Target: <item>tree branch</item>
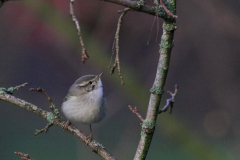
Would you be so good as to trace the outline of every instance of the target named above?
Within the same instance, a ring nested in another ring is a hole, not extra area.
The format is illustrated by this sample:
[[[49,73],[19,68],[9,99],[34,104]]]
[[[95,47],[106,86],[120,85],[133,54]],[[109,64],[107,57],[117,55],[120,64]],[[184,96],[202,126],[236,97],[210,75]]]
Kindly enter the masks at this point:
[[[77,31],[78,31],[78,34],[81,46],[82,46],[82,63],[85,63],[85,59],[86,61],[89,57],[89,56],[85,47],[82,36],[79,22],[74,13],[73,4],[74,4],[74,0],[70,0],[70,16],[72,17],[72,21],[75,23]]]
[[[19,152],[14,152],[14,154],[22,156],[21,157],[21,159],[26,160],[35,160],[33,159],[28,155],[30,154],[26,154]]]
[[[160,50],[160,56],[155,80],[153,86],[150,91],[151,91],[151,93],[147,112],[146,117],[142,125],[141,137],[139,143],[134,159],[135,160],[143,160],[146,158],[152,139],[155,129],[155,125],[157,118],[161,97],[163,93],[163,89],[167,75],[168,71],[171,53],[171,52],[173,45],[173,39],[174,31],[176,28],[176,23],[175,19],[171,20],[166,20],[166,18],[163,24],[163,34],[161,39]],[[176,11],[176,0],[168,0],[168,7],[172,9],[173,10],[170,10],[174,15]]]
[[[130,10],[131,10],[130,8],[126,8],[121,11],[118,12],[122,12],[120,16],[118,21],[117,28],[114,41],[113,44],[113,48],[112,53],[113,51],[112,55],[115,53],[113,52],[117,52],[116,53],[115,61],[112,68],[111,69],[110,73],[111,75],[113,74],[116,67],[118,68],[118,74],[121,80],[121,85],[124,85],[124,82],[123,77],[121,73],[120,63],[119,56],[119,43],[120,31],[123,20],[124,15]],[[114,49],[114,44],[115,46],[115,51]],[[110,62],[111,64],[111,61]]]
[[[130,8],[132,10],[145,13],[152,15],[157,15],[157,16],[162,18],[165,19],[173,19],[173,17],[167,13],[166,12],[163,7],[159,6],[155,6],[141,5],[139,8],[139,1],[122,0],[101,0],[104,1],[109,2],[117,4]]]
[[[163,112],[166,112],[168,109],[170,105],[170,115],[172,113],[173,105],[175,101],[175,97],[177,93],[178,89],[177,83],[175,86],[175,92],[173,93],[169,91],[166,92],[169,93],[172,97],[166,100],[166,104],[159,112],[159,114]]]
[[[49,112],[46,111],[41,109],[36,106],[21,99],[15,97],[11,95],[5,93],[1,93],[0,96],[0,100],[4,100],[3,101],[9,102],[20,107],[36,114],[45,119],[47,119],[48,115]],[[99,155],[106,160],[116,160],[116,158],[114,157],[109,153],[107,151],[101,144],[94,140],[92,140],[89,144],[88,142],[88,146],[93,149],[94,152]],[[73,135],[77,138],[81,140],[86,143],[87,141],[87,136],[81,131],[72,125],[71,125],[67,128],[66,132],[67,131]],[[53,122],[53,124],[62,128],[64,127],[65,121],[62,121],[58,119],[54,119]]]

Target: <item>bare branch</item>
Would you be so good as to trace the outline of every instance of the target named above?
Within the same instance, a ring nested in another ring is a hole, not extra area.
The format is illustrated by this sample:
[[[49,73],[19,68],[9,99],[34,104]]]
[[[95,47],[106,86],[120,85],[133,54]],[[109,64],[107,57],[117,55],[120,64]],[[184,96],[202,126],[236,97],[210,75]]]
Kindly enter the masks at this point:
[[[43,132],[47,133],[47,132],[49,129],[53,124],[52,123],[48,123],[46,127],[40,130],[37,130],[36,128],[35,136],[36,136],[41,133]]]
[[[29,83],[25,83],[23,84],[15,87],[14,86],[15,90],[19,90],[19,89],[24,87]]]
[[[85,63],[85,59],[86,61],[89,57],[89,54],[88,56],[87,51],[84,44],[82,37],[80,26],[79,22],[74,13],[73,5],[74,1],[75,0],[70,0],[70,16],[72,17],[72,21],[75,23],[76,27],[76,28],[78,32],[80,43],[82,47],[82,63]]]
[[[123,77],[121,73],[120,63],[119,56],[119,43],[120,31],[123,20],[124,15],[130,10],[131,10],[130,8],[126,8],[121,11],[119,11],[117,12],[122,12],[121,16],[119,18],[116,32],[115,37],[115,39],[113,45],[113,47],[115,43],[116,54],[115,61],[115,62],[110,72],[111,76],[113,74],[116,67],[118,68],[118,74],[121,80],[121,85],[124,85]],[[114,51],[114,49],[112,54],[113,56]],[[111,61],[110,62],[111,64]]]
[[[129,105],[128,104],[129,109],[135,114],[137,115],[139,119],[143,122],[144,120],[140,114],[139,113],[136,106],[134,109]]]
[[[15,97],[11,95],[5,93],[1,93],[3,94],[0,94],[0,100],[2,100],[8,102],[9,102],[20,107],[36,114],[45,119],[47,119],[48,115],[47,117],[48,112],[39,108],[36,106],[21,99]],[[92,148],[94,152],[102,157],[106,160],[116,160],[116,158],[111,155],[101,144],[94,140],[93,140],[87,144],[90,148]],[[72,125],[70,125],[67,129],[68,132],[73,135],[77,138],[81,140],[85,143],[87,142],[87,136],[81,131]],[[54,119],[53,122],[53,124],[62,128],[64,127],[65,121],[61,121],[58,119]]]
[[[14,154],[22,156],[21,157],[21,159],[26,160],[35,160],[33,159],[28,155],[30,154],[26,154],[19,152],[14,152]]]
[[[51,99],[44,90],[45,89],[43,89],[40,87],[36,89],[34,88],[30,88],[29,90],[33,92],[35,91],[40,93],[46,96],[51,105],[55,105],[54,104]]]
[[[168,109],[170,105],[170,115],[172,113],[173,105],[173,104],[175,101],[175,99],[174,99],[177,93],[178,89],[177,83],[175,86],[175,92],[173,93],[169,91],[166,92],[169,93],[172,97],[172,98],[165,100],[167,101],[165,106],[160,110],[158,114],[163,113],[161,112],[166,112]]]

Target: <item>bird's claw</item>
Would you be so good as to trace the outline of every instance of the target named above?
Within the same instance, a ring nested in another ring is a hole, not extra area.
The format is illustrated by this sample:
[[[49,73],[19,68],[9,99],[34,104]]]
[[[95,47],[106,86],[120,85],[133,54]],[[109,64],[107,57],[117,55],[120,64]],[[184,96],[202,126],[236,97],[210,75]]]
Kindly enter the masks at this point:
[[[68,120],[63,127],[64,130],[67,130],[68,126],[71,124],[70,120]]]
[[[92,140],[92,134],[90,134],[86,139],[86,145],[88,145]]]

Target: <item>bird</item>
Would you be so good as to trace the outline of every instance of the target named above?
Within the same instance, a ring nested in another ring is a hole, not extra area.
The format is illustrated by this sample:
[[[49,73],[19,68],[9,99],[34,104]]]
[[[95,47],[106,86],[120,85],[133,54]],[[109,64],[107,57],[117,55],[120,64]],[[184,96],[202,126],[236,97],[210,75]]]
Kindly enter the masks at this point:
[[[106,98],[104,98],[103,90],[103,86],[101,80],[101,76],[104,74],[102,73],[98,75],[86,75],[79,78],[75,81],[69,89],[67,96],[65,97],[61,108],[63,113],[68,120],[64,126],[65,131],[69,125],[73,122],[79,122],[90,126],[90,134],[87,138],[86,140],[86,144],[88,144],[92,139],[92,129],[91,125],[95,123],[100,122],[106,115],[107,110],[106,103]]]

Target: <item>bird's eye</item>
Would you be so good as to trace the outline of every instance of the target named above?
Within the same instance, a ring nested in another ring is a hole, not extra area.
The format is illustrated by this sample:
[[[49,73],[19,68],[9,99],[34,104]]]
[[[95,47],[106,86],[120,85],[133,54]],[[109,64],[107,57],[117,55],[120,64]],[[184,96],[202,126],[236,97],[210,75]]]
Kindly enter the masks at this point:
[[[89,84],[92,84],[92,81],[90,81]]]

